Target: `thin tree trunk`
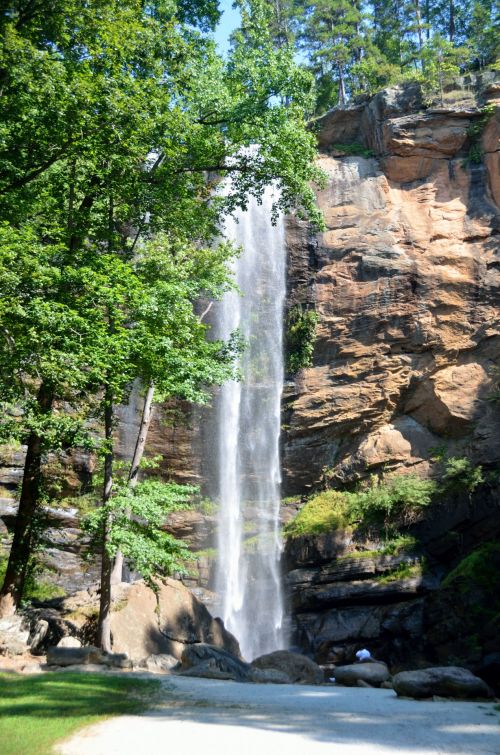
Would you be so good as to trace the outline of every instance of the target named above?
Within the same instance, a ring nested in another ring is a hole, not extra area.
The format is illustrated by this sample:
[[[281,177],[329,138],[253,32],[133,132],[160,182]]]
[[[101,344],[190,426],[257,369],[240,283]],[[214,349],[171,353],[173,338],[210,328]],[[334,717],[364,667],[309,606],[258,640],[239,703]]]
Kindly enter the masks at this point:
[[[128,483],[131,488],[135,487],[138,481],[138,475],[145,448],[148,433],[153,413],[154,384],[151,380],[146,392],[140,424],[133,456],[131,462],[128,478]],[[119,584],[123,578],[123,554],[119,551],[116,555],[111,578],[112,584]]]
[[[22,598],[28,566],[33,547],[33,533],[34,518],[38,509],[40,499],[42,454],[42,437],[32,430],[28,440],[18,512],[15,524],[14,535],[3,585],[0,594],[0,619],[14,614]],[[53,400],[53,393],[50,387],[42,383],[39,389],[37,397],[38,408],[41,414],[47,414],[51,411]]]
[[[346,95],[345,84],[344,73],[342,65],[338,63],[339,83],[339,90],[338,99],[339,105],[345,106],[346,101]]]
[[[455,32],[455,13],[454,0],[450,0],[449,3],[449,40],[452,44],[454,42]]]
[[[102,550],[100,604],[98,624],[98,644],[104,651],[111,652],[111,582],[112,562],[107,549],[109,542],[111,522],[111,518],[109,515],[103,523],[102,542]],[[104,475],[103,506],[107,503],[111,497],[113,486],[113,461],[114,457],[112,444],[113,424],[113,396],[111,390],[107,387],[105,399],[104,419],[105,425],[105,438],[108,445],[105,456],[104,465]]]
[[[425,15],[426,31],[425,29],[426,36],[426,40],[429,41],[430,39],[431,26],[430,17],[430,0],[425,0]]]
[[[416,15],[417,29],[418,40],[419,50],[421,53],[423,46],[423,34],[421,14],[420,5],[419,0],[414,0],[415,14]],[[423,67],[423,61],[421,60],[422,69]]]

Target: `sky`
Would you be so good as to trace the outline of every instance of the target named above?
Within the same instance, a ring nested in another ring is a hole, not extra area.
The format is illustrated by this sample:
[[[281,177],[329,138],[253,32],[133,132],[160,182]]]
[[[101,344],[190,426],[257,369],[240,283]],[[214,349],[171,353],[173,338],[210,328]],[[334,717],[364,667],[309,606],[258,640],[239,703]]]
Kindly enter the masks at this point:
[[[222,12],[222,16],[215,33],[215,38],[222,54],[227,54],[229,47],[229,37],[232,32],[239,24],[240,17],[239,10],[231,8],[233,0],[219,0],[219,7]]]

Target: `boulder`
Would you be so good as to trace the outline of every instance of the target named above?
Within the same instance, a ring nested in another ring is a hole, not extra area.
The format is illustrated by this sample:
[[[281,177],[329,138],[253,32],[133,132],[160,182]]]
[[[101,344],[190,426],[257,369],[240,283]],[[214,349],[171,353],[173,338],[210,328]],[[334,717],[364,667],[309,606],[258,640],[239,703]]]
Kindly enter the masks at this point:
[[[393,686],[398,696],[403,696],[417,698],[428,698],[434,696],[450,697],[463,699],[472,698],[487,698],[492,696],[491,690],[484,681],[465,668],[451,666],[449,667],[438,667],[421,670],[400,672],[393,677]]]
[[[29,631],[25,626],[24,617],[18,614],[11,617],[0,619],[0,655],[5,655],[9,656],[16,655],[21,655],[29,651]]]
[[[225,628],[222,621],[213,617],[205,606],[179,581],[171,579],[157,581],[157,588],[155,592],[142,581],[133,583],[113,609],[111,617],[111,630],[113,642],[113,651],[127,653],[136,663],[152,655],[167,654],[180,659],[185,648],[195,643],[204,643],[221,648],[238,657],[240,653],[238,642]]]
[[[98,648],[94,646],[80,647],[49,647],[47,650],[47,665],[52,666],[71,666],[78,665],[99,664],[102,662],[103,652]]]
[[[54,647],[49,647],[47,651],[47,665],[64,667],[71,666],[101,665],[109,667],[127,669],[132,667],[132,662],[125,653],[108,653],[94,646],[79,647],[73,646],[58,646]]]
[[[357,685],[359,681],[370,686],[377,687],[390,679],[390,674],[386,665],[380,662],[365,662],[336,667],[334,674],[337,683],[346,686],[365,686],[363,685]]]
[[[61,648],[79,648],[83,646],[81,642],[78,638],[71,636],[64,637],[58,642],[57,647]]]
[[[193,667],[180,672],[184,676],[202,678],[237,681],[249,681],[246,679],[241,679],[238,673],[228,669],[224,669],[219,667],[216,660],[212,658],[205,661]]]
[[[278,684],[290,684],[292,679],[283,671],[277,669],[271,668],[266,669],[254,668],[252,672],[252,681],[256,683],[269,684],[267,683]]]
[[[236,681],[245,682],[252,681],[252,669],[250,665],[220,648],[204,643],[199,643],[186,646],[181,659],[181,674],[191,676],[202,676],[209,678],[231,679]]]
[[[144,664],[148,671],[155,673],[167,673],[179,666],[179,660],[173,656],[168,654],[153,654],[144,660]]]
[[[321,684],[324,680],[324,675],[322,670],[314,661],[303,655],[290,651],[284,650],[280,650],[267,654],[263,655],[253,660],[251,664],[252,668],[266,670],[270,669],[277,670],[287,676],[291,683],[310,684]]]

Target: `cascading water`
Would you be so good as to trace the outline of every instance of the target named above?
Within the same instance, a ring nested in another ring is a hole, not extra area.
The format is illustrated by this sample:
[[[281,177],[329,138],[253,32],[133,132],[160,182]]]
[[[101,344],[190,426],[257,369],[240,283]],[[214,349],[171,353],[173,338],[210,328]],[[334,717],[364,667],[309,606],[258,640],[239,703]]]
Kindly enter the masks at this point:
[[[244,249],[235,264],[235,276],[240,292],[228,293],[217,309],[215,327],[218,337],[226,337],[238,328],[246,344],[241,360],[241,382],[229,382],[222,387],[217,404],[217,494],[220,502],[218,530],[217,589],[222,598],[222,617],[227,628],[238,638],[243,656],[248,660],[283,646],[283,603],[279,565],[281,546],[279,531],[280,476],[279,437],[280,433],[280,407],[283,378],[283,310],[285,295],[285,251],[283,218],[279,218],[274,227],[271,222],[273,192],[268,188],[259,204],[251,197],[246,212],[238,212],[226,222],[225,236]]]

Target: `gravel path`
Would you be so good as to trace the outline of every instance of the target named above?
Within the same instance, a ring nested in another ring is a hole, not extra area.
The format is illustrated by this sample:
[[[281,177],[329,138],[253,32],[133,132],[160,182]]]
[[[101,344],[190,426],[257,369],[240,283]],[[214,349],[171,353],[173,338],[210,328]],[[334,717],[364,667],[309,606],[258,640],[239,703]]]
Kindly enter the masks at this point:
[[[163,681],[165,701],[159,708],[139,716],[123,716],[87,728],[60,746],[58,751],[64,755],[144,755],[167,753],[171,755],[323,755],[385,754],[432,755],[485,754],[500,755],[500,715],[490,703],[414,701],[398,699],[393,691],[362,688],[320,687],[293,685],[255,685],[171,676]]]

